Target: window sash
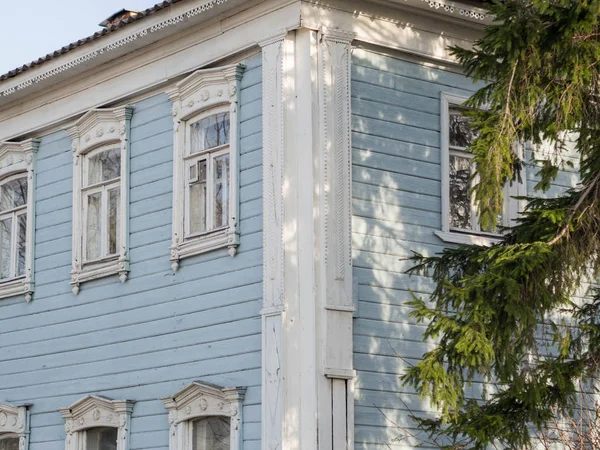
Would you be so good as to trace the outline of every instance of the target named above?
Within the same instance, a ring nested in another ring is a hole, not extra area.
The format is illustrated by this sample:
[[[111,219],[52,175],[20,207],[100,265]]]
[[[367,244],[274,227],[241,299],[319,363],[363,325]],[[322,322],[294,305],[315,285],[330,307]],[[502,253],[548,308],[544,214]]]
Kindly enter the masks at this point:
[[[229,142],[221,145],[205,149],[195,153],[192,153],[191,135],[192,125],[200,121],[205,118],[224,113],[230,113],[230,106],[228,104],[215,107],[196,115],[190,118],[185,121],[184,156],[183,154],[184,159],[195,157],[221,150],[223,148],[229,148],[231,143],[232,136],[230,131]],[[230,114],[230,121],[232,120]]]
[[[496,237],[501,236],[501,233],[481,230],[479,223],[479,214],[473,196],[469,193],[471,212],[471,228],[463,228],[450,226],[449,231],[456,232],[474,234]],[[474,155],[469,152],[465,152],[466,148],[463,148],[455,146],[449,146],[448,159],[446,163],[449,167],[450,163],[450,157],[454,156],[460,158],[468,159],[469,161],[473,159]],[[505,201],[503,205],[502,220],[502,226],[507,226],[509,220],[507,207],[510,193],[509,190],[509,182],[503,188]],[[451,204],[452,200],[448,194],[448,213],[450,216]],[[476,176],[469,185],[469,190],[471,189],[472,183],[478,183],[478,177]],[[448,223],[451,223],[451,218],[449,215],[448,219]],[[450,188],[449,184],[447,187],[449,193]]]
[[[91,263],[113,258],[119,254],[119,249],[120,241],[119,237],[122,220],[120,208],[117,208],[117,220],[116,239],[117,241],[116,252],[109,254],[109,219],[109,191],[115,189],[119,189],[119,197],[122,202],[122,197],[120,178],[116,178],[109,181],[96,184],[88,187],[82,188],[83,217],[82,224],[82,259],[84,263]],[[89,205],[88,200],[90,196],[100,192],[100,215],[99,219],[100,227],[100,254],[98,258],[88,259],[88,213]]]
[[[10,226],[11,237],[9,255],[10,260],[9,263],[9,274],[7,277],[1,278],[1,271],[0,274],[0,283],[2,283],[16,279],[24,278],[26,274],[18,274],[18,251],[19,229],[19,218],[27,214],[27,206],[26,204],[4,212],[0,213],[0,222],[9,219],[11,220],[11,228]],[[27,245],[27,235],[25,238],[26,247]],[[1,249],[2,242],[0,242],[0,247]],[[26,220],[29,220],[28,216]],[[25,250],[27,253],[27,248]]]
[[[230,147],[227,145],[216,147],[208,151],[188,156],[185,160],[184,167],[184,181],[185,185],[184,194],[184,205],[185,227],[184,232],[185,238],[192,238],[224,230],[230,225],[227,223],[219,227],[214,226],[216,198],[214,190],[215,186],[215,159],[225,155],[230,155]],[[200,163],[202,161],[206,161],[207,166],[206,173],[206,231],[191,233],[191,186],[200,181],[190,181],[189,176],[191,167]],[[230,204],[231,200],[231,195],[228,191],[227,203]],[[227,181],[231,190],[231,179]],[[230,176],[231,174],[231,165],[230,167]],[[229,217],[229,211],[226,216]]]

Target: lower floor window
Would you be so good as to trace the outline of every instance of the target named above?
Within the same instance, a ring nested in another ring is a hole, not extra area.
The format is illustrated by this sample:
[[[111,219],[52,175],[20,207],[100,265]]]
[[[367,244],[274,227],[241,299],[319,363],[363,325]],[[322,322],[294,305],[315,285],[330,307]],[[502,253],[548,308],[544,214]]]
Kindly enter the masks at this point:
[[[194,421],[192,425],[192,450],[230,450],[230,417],[225,417],[218,416],[214,417],[207,417]]]
[[[19,438],[16,436],[10,435],[6,437],[4,437],[0,435],[0,450],[19,450]]]
[[[85,450],[116,450],[117,448],[118,429],[113,427],[99,427],[95,428],[89,429],[85,432]]]

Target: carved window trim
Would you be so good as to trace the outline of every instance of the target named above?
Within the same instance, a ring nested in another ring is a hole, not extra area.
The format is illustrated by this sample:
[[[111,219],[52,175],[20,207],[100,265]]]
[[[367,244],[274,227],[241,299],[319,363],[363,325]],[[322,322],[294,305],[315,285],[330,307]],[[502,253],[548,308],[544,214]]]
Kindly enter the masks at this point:
[[[29,446],[30,426],[30,417],[29,404],[17,405],[13,405],[5,403],[0,403],[0,436],[8,435],[10,437],[15,437],[19,439],[19,450],[28,450]]]
[[[192,425],[195,419],[210,417],[230,417],[230,450],[242,450],[243,439],[242,432],[242,407],[246,389],[241,387],[231,388],[224,388],[206,383],[194,382],[171,397],[161,398],[168,412],[169,427],[169,450],[192,450],[192,443],[190,439]]]
[[[71,283],[75,296],[79,291],[81,283],[91,280],[118,274],[121,282],[125,282],[128,276],[129,268],[129,183],[130,125],[133,109],[130,105],[117,108],[91,110],[82,117],[71,127],[66,130],[72,138],[73,167],[73,255],[71,277]],[[116,256],[86,263],[83,257],[85,233],[84,227],[83,206],[84,196],[82,190],[84,186],[84,159],[90,154],[101,148],[108,148],[119,146],[121,153],[120,206],[119,248]]]
[[[25,275],[0,281],[0,299],[24,294],[26,302],[32,301],[34,290],[34,249],[35,241],[34,237],[35,229],[36,157],[39,147],[40,141],[36,139],[31,139],[21,142],[0,142],[0,181],[18,175],[26,175],[28,181],[26,215],[27,213]]]
[[[109,427],[118,429],[117,436],[117,450],[129,450],[129,440],[132,410],[135,402],[130,400],[112,400],[105,397],[92,395],[83,398],[66,408],[59,409],[65,421],[65,427],[66,437],[65,450],[85,450],[83,448],[86,430],[99,427]]]
[[[474,230],[458,230],[450,227],[450,172],[449,168],[450,156],[457,153],[450,149],[449,138],[450,109],[461,107],[468,97],[442,92],[440,98],[441,107],[440,118],[441,172],[442,176],[441,183],[441,216],[442,230],[433,232],[443,241],[448,243],[465,244],[488,245],[502,241],[503,237],[500,233],[479,232]],[[524,206],[512,196],[526,196],[526,187],[523,183],[513,182],[512,184],[508,183],[504,188],[505,201],[503,214],[506,219],[505,224],[513,223]],[[526,180],[526,176],[522,172],[522,178]],[[464,156],[468,158],[472,156],[468,155]]]
[[[235,256],[239,242],[239,120],[238,112],[239,108],[240,83],[244,68],[241,64],[198,70],[177,84],[174,88],[166,92],[173,103],[174,140],[173,145],[174,154],[172,243],[170,252],[173,272],[178,269],[180,259],[225,247],[229,247],[229,255]],[[184,159],[186,155],[185,135],[189,120],[204,114],[209,115],[213,109],[216,112],[228,110],[230,115],[230,139],[229,145],[230,171],[228,225],[220,229],[189,237],[185,237],[186,209],[185,201],[186,181]]]

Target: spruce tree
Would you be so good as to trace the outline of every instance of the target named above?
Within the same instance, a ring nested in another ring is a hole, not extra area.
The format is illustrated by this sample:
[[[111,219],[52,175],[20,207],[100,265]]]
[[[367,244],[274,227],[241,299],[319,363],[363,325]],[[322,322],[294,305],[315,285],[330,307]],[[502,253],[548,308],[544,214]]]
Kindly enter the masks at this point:
[[[514,149],[524,145],[535,153],[540,145],[550,143],[553,152],[540,163],[538,190],[547,190],[564,164],[578,171],[580,184],[557,198],[526,198],[527,207],[514,226],[503,230],[506,238],[493,246],[464,245],[449,249],[429,258],[415,253],[410,273],[431,276],[435,286],[430,298],[413,297],[411,317],[427,325],[423,338],[436,343],[434,349],[424,355],[422,361],[408,369],[401,379],[440,410],[436,419],[415,419],[432,436],[446,436],[450,448],[484,449],[493,444],[500,448],[530,448],[533,434],[554,424],[557,416],[573,417],[581,388],[594,389],[600,369],[600,291],[594,290],[600,270],[600,31],[600,0],[508,0],[492,4],[489,12],[496,18],[473,49],[452,48],[467,75],[486,84],[465,103],[479,136],[470,147],[477,177],[472,192],[483,230],[494,227],[503,204],[503,185],[519,179],[523,162]],[[473,399],[464,394],[466,385],[482,381],[493,387],[487,396]],[[562,159],[564,149],[573,145],[579,159],[575,161]],[[590,286],[585,302],[573,299],[581,286]]]

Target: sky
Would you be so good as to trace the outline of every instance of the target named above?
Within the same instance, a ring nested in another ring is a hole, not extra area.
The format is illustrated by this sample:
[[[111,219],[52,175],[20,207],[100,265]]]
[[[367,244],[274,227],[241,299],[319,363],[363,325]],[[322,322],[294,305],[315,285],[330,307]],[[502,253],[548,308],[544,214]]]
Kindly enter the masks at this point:
[[[0,0],[0,43],[0,74],[4,73],[56,50],[72,42],[88,36],[101,29],[98,24],[112,14],[123,8],[134,10],[143,10],[150,7],[159,2],[158,0]]]

